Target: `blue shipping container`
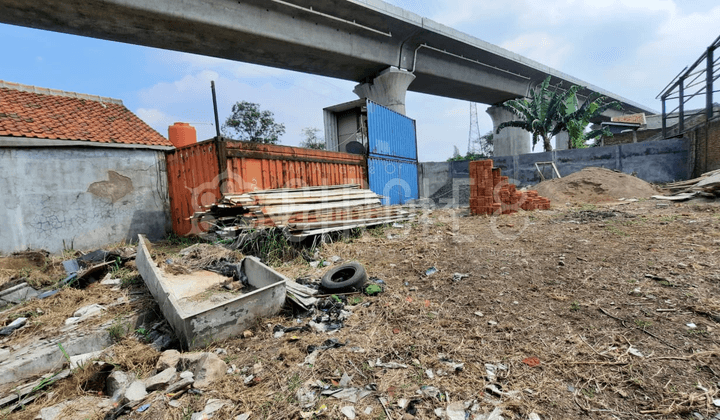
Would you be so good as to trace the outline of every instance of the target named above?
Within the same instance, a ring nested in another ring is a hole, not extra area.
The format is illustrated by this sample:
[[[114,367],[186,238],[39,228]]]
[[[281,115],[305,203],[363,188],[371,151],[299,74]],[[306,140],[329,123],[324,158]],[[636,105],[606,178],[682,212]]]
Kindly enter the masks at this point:
[[[371,156],[384,156],[396,158],[402,158],[417,161],[417,150],[415,121],[403,115],[368,100],[367,105],[368,127],[368,138],[369,146],[368,151]]]
[[[403,204],[412,199],[418,199],[418,169],[417,162],[406,160],[392,160],[385,158],[375,158],[371,156],[368,159],[368,175],[370,187],[372,191],[385,197],[382,201],[383,205],[388,205]]]

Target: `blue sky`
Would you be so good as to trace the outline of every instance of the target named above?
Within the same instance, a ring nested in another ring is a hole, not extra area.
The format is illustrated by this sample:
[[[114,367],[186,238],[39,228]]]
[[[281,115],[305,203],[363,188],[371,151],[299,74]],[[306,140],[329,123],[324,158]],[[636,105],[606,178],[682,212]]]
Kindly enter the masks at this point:
[[[0,24],[0,80],[117,98],[162,134],[167,136],[167,126],[178,120],[194,123],[202,140],[214,135],[210,82],[215,79],[218,90],[221,123],[229,113],[233,102],[243,100],[257,103],[275,113],[276,120],[286,125],[288,131],[281,139],[282,144],[297,145],[301,139],[300,130],[304,127],[322,128],[322,108],[355,99],[352,82],[211,58]],[[495,2],[472,0],[437,0],[431,1],[391,0],[392,4],[460,30],[657,110],[661,107],[655,96],[685,66],[691,64],[720,33],[720,5],[714,0],[683,1],[663,0],[560,0]],[[467,146],[469,123],[469,103],[410,92],[407,97],[407,115],[417,120],[420,161],[444,160],[452,154],[454,144],[464,151]],[[480,131],[487,132],[492,126],[484,105],[479,105]]]

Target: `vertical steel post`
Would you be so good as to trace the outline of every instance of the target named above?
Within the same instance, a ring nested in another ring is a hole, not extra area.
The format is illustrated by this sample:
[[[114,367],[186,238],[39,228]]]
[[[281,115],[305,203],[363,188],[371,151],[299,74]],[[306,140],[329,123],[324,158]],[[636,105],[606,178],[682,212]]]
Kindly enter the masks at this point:
[[[216,135],[219,140],[221,135],[220,132],[218,110],[216,96],[215,84],[214,81],[211,81],[211,86],[213,103],[216,131]]]
[[[679,126],[679,130],[678,134],[682,134],[684,130],[684,77],[681,77],[679,81]]]
[[[713,90],[714,68],[714,46],[709,46],[707,52],[707,59],[706,82],[706,112],[707,120],[710,120],[713,116]]]
[[[666,97],[662,95],[661,101],[662,99],[662,133],[663,139],[667,138],[667,124],[666,103]]]

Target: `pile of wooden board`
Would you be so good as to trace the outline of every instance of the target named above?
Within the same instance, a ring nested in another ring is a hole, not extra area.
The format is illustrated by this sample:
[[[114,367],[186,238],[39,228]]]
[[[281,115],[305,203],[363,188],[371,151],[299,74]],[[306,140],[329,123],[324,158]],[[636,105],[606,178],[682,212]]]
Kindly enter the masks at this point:
[[[368,189],[361,189],[358,184],[256,191],[240,194],[226,194],[216,203],[207,207],[206,211],[196,213],[191,217],[203,226],[209,226],[208,234],[227,239],[254,232],[263,227],[284,229],[291,235],[299,239],[309,236],[361,227],[405,221],[411,219],[411,214],[399,206],[381,206],[381,197]]]
[[[720,196],[720,170],[716,170],[701,175],[700,177],[685,181],[668,184],[663,187],[666,195],[653,196],[653,198],[664,200],[679,201],[686,200],[695,197],[715,198]]]

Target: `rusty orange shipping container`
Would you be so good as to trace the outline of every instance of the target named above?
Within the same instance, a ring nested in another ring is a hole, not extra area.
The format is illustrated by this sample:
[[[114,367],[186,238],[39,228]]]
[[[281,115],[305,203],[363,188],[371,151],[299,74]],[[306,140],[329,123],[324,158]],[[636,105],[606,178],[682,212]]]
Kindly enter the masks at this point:
[[[201,232],[198,226],[189,219],[193,214],[214,203],[224,194],[239,194],[250,191],[283,188],[299,188],[309,186],[325,186],[349,184],[360,184],[362,188],[367,188],[367,162],[364,156],[338,152],[228,140],[211,139],[166,152],[167,171],[173,230],[178,236]]]

